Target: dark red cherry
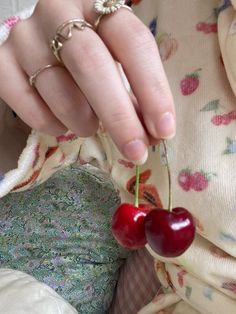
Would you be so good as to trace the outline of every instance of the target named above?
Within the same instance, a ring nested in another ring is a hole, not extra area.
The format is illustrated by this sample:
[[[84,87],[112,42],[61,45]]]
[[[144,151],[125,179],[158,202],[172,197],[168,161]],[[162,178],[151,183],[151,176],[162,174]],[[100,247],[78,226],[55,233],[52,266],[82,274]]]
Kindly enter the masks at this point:
[[[144,225],[144,219],[147,214],[150,210],[149,206],[145,204],[140,204],[138,208],[131,204],[125,203],[119,206],[116,210],[113,216],[112,221],[112,232],[114,236],[118,243],[127,248],[132,249],[136,249],[142,247],[146,244],[146,239]]]
[[[159,255],[165,257],[175,257],[179,256],[185,252],[189,247],[193,241],[195,234],[195,226],[193,218],[190,212],[184,208],[179,207],[173,209],[170,211],[162,209],[154,209],[147,214],[144,221],[146,238],[147,242],[154,251]]]

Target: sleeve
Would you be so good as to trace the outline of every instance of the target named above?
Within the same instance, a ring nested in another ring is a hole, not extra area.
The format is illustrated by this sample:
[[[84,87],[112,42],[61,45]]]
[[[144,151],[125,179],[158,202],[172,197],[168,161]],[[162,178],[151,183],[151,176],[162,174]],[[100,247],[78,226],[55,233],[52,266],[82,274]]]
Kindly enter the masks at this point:
[[[8,37],[10,32],[11,28],[15,26],[19,21],[29,18],[32,14],[34,10],[35,6],[31,6],[13,16],[7,18],[3,21],[0,24],[0,45],[4,43]]]
[[[218,31],[219,43],[223,62],[226,73],[230,84],[234,94],[236,95],[236,65],[235,61],[236,43],[236,0],[224,0],[219,2],[220,4],[217,9],[218,17]]]
[[[14,270],[6,269],[1,269],[0,272],[1,281],[0,282],[0,297],[1,301],[0,306],[0,313],[11,314],[15,313],[28,314],[28,313],[35,314],[41,313],[48,314],[79,314],[70,304],[57,294],[54,290],[30,276],[22,272]]]

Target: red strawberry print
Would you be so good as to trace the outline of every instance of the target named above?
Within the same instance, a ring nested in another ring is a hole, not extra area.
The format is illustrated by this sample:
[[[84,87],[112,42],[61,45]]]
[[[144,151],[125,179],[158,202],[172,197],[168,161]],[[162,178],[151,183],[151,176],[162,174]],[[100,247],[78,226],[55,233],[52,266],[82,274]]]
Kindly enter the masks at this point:
[[[234,121],[233,114],[231,114],[231,111],[230,113],[221,115],[216,115],[212,117],[211,122],[215,125],[217,126],[222,124],[224,125],[228,125],[233,119]]]
[[[189,191],[191,187],[191,175],[190,170],[186,169],[187,170],[183,170],[179,173],[178,177],[178,181],[179,185],[184,189],[182,190]]]
[[[205,190],[208,186],[208,184],[210,180],[210,175],[212,175],[216,176],[216,174],[214,173],[206,173],[202,171],[198,171],[194,173],[192,173],[190,169],[185,169],[181,170],[178,176],[178,182],[184,191],[188,191],[191,189],[192,189],[199,192]]]
[[[78,136],[73,133],[69,133],[71,134],[61,135],[57,137],[56,138],[58,142],[63,142],[76,140],[78,137]]]
[[[205,23],[204,22],[201,22],[197,23],[196,27],[197,31],[202,31],[205,26]]]
[[[227,125],[231,122],[231,120],[228,114],[223,114],[222,117],[222,124]]]
[[[212,25],[211,23],[211,32],[216,33],[217,33],[218,30],[217,23],[213,23]]]
[[[189,74],[188,73],[182,81],[181,79],[180,85],[181,91],[184,96],[190,95],[191,94],[198,88],[199,84],[199,71],[202,69],[199,69],[195,71]]]
[[[216,115],[212,117],[211,122],[215,125],[217,126],[222,124],[222,116],[220,115]]]
[[[217,33],[217,24],[215,23],[210,23],[200,22],[198,23],[197,23],[196,27],[197,31],[201,31],[206,34],[213,33]]]
[[[128,168],[132,168],[130,169],[134,168],[135,164],[134,166],[134,163],[131,162],[126,160],[120,159],[118,159],[118,163]]]
[[[232,111],[228,113],[228,115],[231,121],[236,120],[236,111]]]
[[[191,177],[191,188],[195,190],[196,191],[201,191],[205,190],[208,186],[208,180],[204,173],[200,172],[195,172]]]
[[[7,18],[3,23],[6,27],[11,28],[14,26],[20,21],[20,17],[16,16],[12,16],[12,17]]]

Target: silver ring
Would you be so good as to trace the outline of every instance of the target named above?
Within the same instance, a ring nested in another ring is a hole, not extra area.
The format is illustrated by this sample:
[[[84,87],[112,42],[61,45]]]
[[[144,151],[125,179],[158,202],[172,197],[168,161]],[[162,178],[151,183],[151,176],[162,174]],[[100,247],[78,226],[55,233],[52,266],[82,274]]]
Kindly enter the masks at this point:
[[[124,3],[127,1],[123,0],[96,0],[94,3],[94,8],[95,12],[99,14],[99,15],[97,19],[94,24],[94,27],[96,31],[98,27],[101,20],[104,15],[106,15],[114,13],[121,8],[123,8],[127,9],[131,12],[133,12],[133,10],[129,6]]]

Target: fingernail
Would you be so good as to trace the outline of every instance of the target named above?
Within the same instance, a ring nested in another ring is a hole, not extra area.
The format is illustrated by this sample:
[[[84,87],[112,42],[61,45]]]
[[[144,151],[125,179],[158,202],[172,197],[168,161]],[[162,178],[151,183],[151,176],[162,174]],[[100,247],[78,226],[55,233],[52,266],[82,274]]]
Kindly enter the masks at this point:
[[[134,162],[135,164],[140,165],[145,163],[148,157],[148,150],[146,144],[141,140],[137,139],[128,143],[124,146],[123,151],[124,155],[130,160]]]
[[[173,114],[170,112],[165,112],[161,117],[157,125],[157,129],[159,137],[165,139],[169,139],[174,137],[175,133],[175,122]]]

